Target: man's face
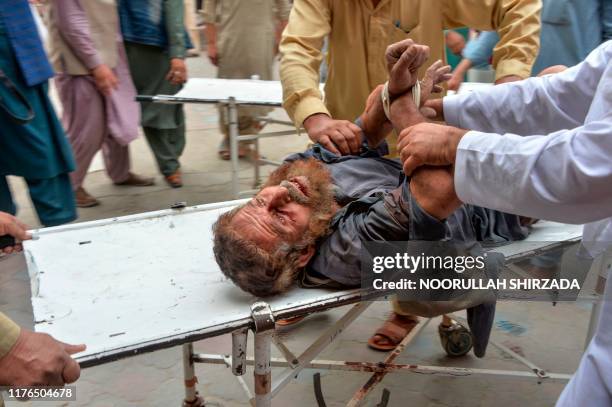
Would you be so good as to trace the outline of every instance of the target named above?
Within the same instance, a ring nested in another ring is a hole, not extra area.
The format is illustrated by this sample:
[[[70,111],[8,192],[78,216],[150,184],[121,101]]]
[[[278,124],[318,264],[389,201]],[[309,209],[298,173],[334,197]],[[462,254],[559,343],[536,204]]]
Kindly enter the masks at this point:
[[[318,237],[323,231],[315,220],[326,219],[327,223],[331,217],[334,202],[331,190],[331,180],[327,171],[318,161],[310,160],[301,160],[281,167],[270,175],[269,180],[259,193],[236,214],[232,222],[235,229],[240,231],[243,237],[252,241],[261,248],[270,252],[283,243],[294,244],[300,242],[306,236]]]
[[[465,47],[465,40],[462,35],[454,31],[448,31],[446,35],[446,44],[452,53],[456,55],[460,55]]]

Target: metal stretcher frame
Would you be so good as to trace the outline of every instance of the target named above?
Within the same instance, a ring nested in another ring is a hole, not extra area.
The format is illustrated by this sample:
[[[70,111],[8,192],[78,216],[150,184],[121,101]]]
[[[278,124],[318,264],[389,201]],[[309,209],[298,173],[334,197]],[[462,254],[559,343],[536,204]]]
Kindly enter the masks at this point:
[[[488,342],[493,346],[525,366],[525,370],[509,370],[453,367],[410,364],[398,364],[393,362],[420,333],[432,318],[422,319],[382,362],[319,360],[314,359],[372,304],[371,300],[385,295],[380,293],[362,292],[361,300],[354,305],[332,325],[323,331],[317,339],[298,356],[291,351],[275,333],[274,321],[277,319],[266,302],[257,302],[251,306],[254,325],[251,329],[254,335],[254,357],[247,357],[247,341],[248,329],[242,329],[232,332],[232,355],[194,353],[192,344],[183,344],[183,361],[185,377],[185,399],[182,406],[205,406],[205,400],[196,390],[197,379],[195,369],[195,363],[220,364],[231,369],[252,406],[271,406],[273,397],[304,369],[351,371],[372,373],[369,379],[358,389],[347,403],[348,407],[360,406],[365,399],[388,373],[420,373],[460,377],[477,376],[487,376],[535,380],[538,384],[544,381],[568,381],[572,375],[567,373],[557,373],[549,372],[506,346],[492,339]],[[582,238],[574,237],[560,242],[538,245],[522,251],[506,250],[506,265],[522,261],[579,242]],[[314,374],[315,396],[319,407],[326,407],[321,386],[319,374]],[[242,377],[246,372],[246,366],[254,366],[254,395]],[[379,407],[386,407],[389,400],[389,393],[385,388]],[[271,358],[271,347],[273,343],[284,358]],[[285,368],[274,379],[272,376],[272,367]],[[468,321],[456,315],[448,315],[466,326]],[[592,325],[596,319],[592,315],[589,322],[588,335],[592,334]],[[590,300],[597,304],[599,298],[591,296]],[[300,316],[299,312],[290,316]],[[505,247],[511,248],[512,244]],[[596,312],[595,306],[592,312]]]
[[[273,397],[304,368],[372,372],[372,377],[355,395],[348,405],[357,405],[388,372],[423,372],[457,376],[487,375],[544,380],[568,380],[569,374],[549,373],[501,344],[490,342],[526,366],[526,371],[508,371],[397,364],[392,362],[429,321],[424,321],[381,363],[314,360],[316,356],[372,303],[366,300],[385,294],[366,292],[358,289],[342,291],[293,289],[289,294],[275,297],[264,304],[241,292],[228,281],[221,279],[208,242],[196,239],[204,230],[208,230],[218,215],[244,201],[232,201],[186,208],[181,206],[167,210],[43,229],[34,232],[39,239],[24,243],[26,259],[31,277],[35,328],[67,342],[93,342],[86,352],[76,356],[82,367],[94,366],[142,353],[182,345],[185,380],[185,405],[202,405],[196,390],[195,363],[215,363],[230,366],[250,399],[256,406],[269,406]],[[344,305],[353,305],[337,322],[327,329],[299,356],[294,355],[274,334],[274,320],[324,311]],[[527,241],[517,242],[495,249],[505,255],[509,264],[580,240],[580,227],[541,221]],[[195,354],[191,342],[232,332],[233,346],[232,355]],[[150,271],[141,269],[142,262],[155,254],[154,245],[166,244],[170,253],[175,247],[182,252],[158,256]],[[215,306],[214,302],[220,303],[209,313],[216,314],[227,306],[237,308],[230,316],[211,320],[194,320],[208,308]],[[243,377],[246,364],[254,364],[255,395],[251,394]],[[166,276],[172,283],[167,287],[156,278],[167,265],[182,265]],[[130,329],[138,330],[137,324],[160,330],[153,335],[130,336]],[[246,358],[247,330],[254,331],[254,359]],[[274,342],[286,360],[271,358],[270,348]],[[185,287],[185,296],[176,297],[177,286],[190,283],[197,287]],[[205,298],[201,288],[209,284],[216,298]],[[284,370],[272,380],[272,366],[285,366]],[[151,288],[137,279],[152,276]],[[65,259],[56,257],[60,249],[72,255]],[[96,284],[92,284],[88,272],[96,272]],[[130,306],[141,307],[133,316]],[[90,265],[91,270],[82,270],[80,264]],[[537,240],[558,241],[552,244],[541,243]],[[166,310],[160,317],[156,306]],[[114,314],[104,307],[112,308],[117,303]],[[86,340],[80,336],[84,333],[91,336]],[[131,288],[143,286],[139,293]],[[173,305],[174,297],[183,299]],[[180,301],[188,303],[182,310]],[[90,312],[98,313],[94,321]],[[111,290],[104,288],[105,281]]]

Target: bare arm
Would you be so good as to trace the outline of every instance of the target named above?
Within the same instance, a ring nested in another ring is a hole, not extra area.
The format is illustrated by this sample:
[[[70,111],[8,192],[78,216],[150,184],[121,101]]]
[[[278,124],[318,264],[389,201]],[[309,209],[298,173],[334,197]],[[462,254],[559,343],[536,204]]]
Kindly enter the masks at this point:
[[[430,215],[440,220],[444,220],[454,212],[461,204],[454,187],[454,166],[438,167],[424,166],[413,172],[410,182],[410,191],[413,197],[422,209]],[[414,103],[411,93],[406,93],[391,104],[391,121],[398,132],[427,121]],[[401,144],[397,145],[403,165],[405,161],[405,154],[402,154]]]
[[[366,106],[364,111],[359,118],[363,132],[369,147],[376,148],[393,129],[391,122],[386,117],[383,106],[381,96],[384,86],[379,84],[369,96],[366,102]]]
[[[412,87],[417,83],[417,71],[427,59],[429,54],[429,47],[416,44],[411,40],[405,40],[387,47],[386,57],[389,74],[388,88],[389,96],[392,101],[390,115],[391,122],[386,116],[381,96],[385,86],[380,85],[371,93],[366,102],[366,107],[360,118],[362,129],[370,147],[376,148],[394,127],[398,133],[405,128],[426,121],[419,111],[420,106],[416,106],[413,100]],[[421,84],[421,100],[427,100],[432,92],[438,92],[442,89],[439,84],[449,79],[450,66],[443,66],[442,61],[436,61],[427,70]]]
[[[207,23],[205,26],[205,33],[207,41],[207,54],[210,61],[213,65],[218,66],[218,60],[217,37],[217,31],[215,23]]]
[[[400,186],[396,195],[402,195],[404,188],[409,188],[413,198],[426,213],[439,220],[444,220],[454,212],[461,204],[455,192],[453,177],[454,170],[453,166],[438,167],[424,166],[413,172],[410,183]],[[396,99],[391,105],[391,120],[393,124],[386,119],[380,95],[383,87],[382,85],[375,89],[369,97],[364,113],[360,117],[364,134],[370,147],[375,148],[394,127],[399,131],[426,121],[415,104],[411,93],[409,92]]]
[[[291,5],[288,0],[276,0],[276,14],[277,20],[275,36],[275,54],[277,54],[279,49],[280,40],[283,32],[287,24],[291,8]]]
[[[218,66],[217,32],[216,22],[217,18],[217,5],[216,0],[205,0],[203,8],[205,27],[205,33],[207,44],[207,56],[213,65]]]
[[[287,20],[281,20],[276,24],[275,35],[275,55],[278,54],[279,50],[279,46],[283,31],[287,25]]]
[[[448,89],[451,90],[457,91],[463,81],[464,77],[466,73],[472,66],[472,61],[468,59],[464,58],[460,62],[452,73],[452,77],[448,83]]]

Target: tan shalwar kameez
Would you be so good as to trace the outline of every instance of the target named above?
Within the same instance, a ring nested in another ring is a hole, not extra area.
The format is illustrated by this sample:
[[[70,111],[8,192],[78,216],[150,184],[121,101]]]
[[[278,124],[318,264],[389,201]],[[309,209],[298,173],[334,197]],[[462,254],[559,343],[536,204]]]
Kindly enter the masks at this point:
[[[496,79],[511,75],[527,78],[531,73],[531,69],[539,49],[540,18],[541,0],[380,0],[376,6],[369,0],[294,0],[292,11],[280,45],[281,56],[280,75],[283,87],[285,109],[297,126],[301,126],[306,118],[317,113],[324,113],[336,119],[355,120],[363,111],[367,97],[376,86],[386,81],[388,76],[384,55],[388,45],[409,38],[431,48],[429,60],[421,70],[421,76],[429,65],[438,59],[444,60],[444,30],[461,27],[485,30],[496,30],[501,37],[493,53],[493,65],[496,69]],[[325,37],[329,37],[328,68],[324,101],[319,88],[319,67],[323,57],[321,50]],[[388,141],[393,152],[395,140],[391,137]]]
[[[218,77],[226,79],[248,79],[256,75],[262,80],[273,80],[272,70],[276,53],[275,40],[275,32],[277,25],[280,21],[287,21],[291,7],[288,0],[205,0],[204,7],[204,20],[206,24],[215,24],[217,29],[217,45],[219,61],[218,66]],[[259,130],[259,123],[253,120],[253,117],[265,115],[269,112],[268,108],[243,107],[238,110],[240,134],[253,134]],[[227,122],[225,118],[225,109],[220,105],[220,129],[227,135]]]

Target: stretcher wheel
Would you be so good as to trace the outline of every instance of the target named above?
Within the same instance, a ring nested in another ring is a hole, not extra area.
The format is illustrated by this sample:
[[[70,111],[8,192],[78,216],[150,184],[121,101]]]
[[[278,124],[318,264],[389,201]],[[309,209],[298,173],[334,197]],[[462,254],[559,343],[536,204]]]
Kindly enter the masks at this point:
[[[451,326],[447,326],[439,325],[439,333],[441,344],[448,356],[455,357],[463,356],[468,353],[473,347],[473,340],[471,332],[463,325],[455,321],[454,320]]]
[[[183,400],[182,407],[203,407],[205,406],[204,399],[196,393],[196,397],[195,399],[191,401]],[[207,401],[206,406],[210,406],[209,405],[213,406],[215,404],[209,404]]]

